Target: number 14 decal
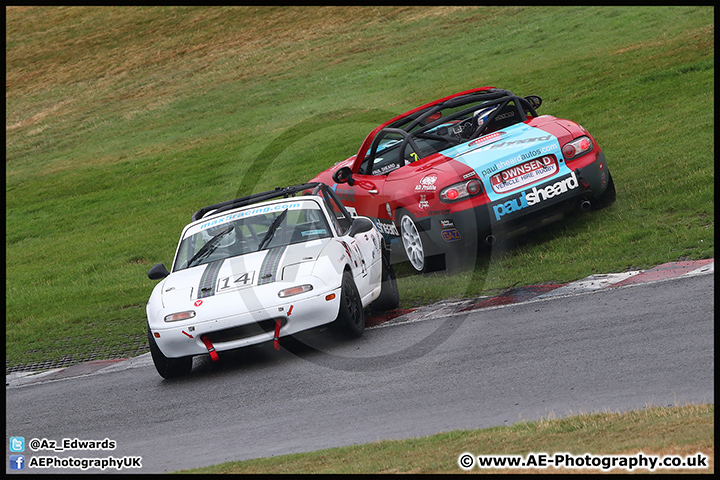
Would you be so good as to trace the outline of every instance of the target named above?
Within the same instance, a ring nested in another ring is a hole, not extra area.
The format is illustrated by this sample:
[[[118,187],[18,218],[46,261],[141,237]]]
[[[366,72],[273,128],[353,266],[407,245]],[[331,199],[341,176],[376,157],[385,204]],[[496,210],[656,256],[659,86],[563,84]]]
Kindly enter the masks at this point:
[[[246,286],[252,285],[254,282],[254,276],[255,272],[253,271],[241,274],[228,277],[220,278],[218,281],[218,286],[217,291],[220,291],[228,289],[239,288]]]

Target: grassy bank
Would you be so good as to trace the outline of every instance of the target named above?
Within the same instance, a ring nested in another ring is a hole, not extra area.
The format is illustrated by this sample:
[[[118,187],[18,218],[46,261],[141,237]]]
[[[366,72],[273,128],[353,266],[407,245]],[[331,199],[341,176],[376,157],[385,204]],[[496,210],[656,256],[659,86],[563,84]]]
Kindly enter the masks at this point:
[[[461,454],[467,452],[477,456],[521,455],[527,461],[529,453],[544,454],[568,453],[577,457],[622,455],[635,456],[641,452],[646,456],[666,457],[670,456],[691,457],[699,452],[708,457],[708,468],[655,469],[651,471],[665,473],[714,473],[714,404],[670,408],[653,408],[625,413],[583,414],[563,419],[547,419],[531,422],[522,421],[514,425],[469,431],[456,431],[415,439],[386,441],[262,459],[226,463],[211,467],[188,470],[179,473],[220,474],[260,474],[305,473],[316,474],[389,473],[438,474],[463,473],[457,462]],[[468,471],[478,473],[604,473],[602,468],[494,468],[480,468],[476,465]],[[631,469],[616,468],[604,470],[610,473],[648,473],[649,469],[637,468]]]

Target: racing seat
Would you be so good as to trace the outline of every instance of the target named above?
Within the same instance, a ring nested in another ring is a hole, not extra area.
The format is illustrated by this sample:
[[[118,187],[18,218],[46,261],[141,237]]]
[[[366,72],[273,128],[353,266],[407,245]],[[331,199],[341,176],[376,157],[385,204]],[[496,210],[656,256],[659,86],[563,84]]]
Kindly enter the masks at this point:
[[[484,133],[490,133],[507,127],[511,125],[525,121],[525,116],[519,116],[518,109],[514,102],[509,102],[498,112],[490,122]]]

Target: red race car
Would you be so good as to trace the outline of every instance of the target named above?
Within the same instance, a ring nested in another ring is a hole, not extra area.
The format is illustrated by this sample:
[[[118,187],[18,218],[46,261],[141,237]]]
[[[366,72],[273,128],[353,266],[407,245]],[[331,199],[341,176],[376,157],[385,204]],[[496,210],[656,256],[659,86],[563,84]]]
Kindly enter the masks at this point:
[[[390,246],[392,263],[408,261],[418,273],[468,262],[466,256],[474,256],[478,245],[534,228],[558,219],[568,210],[578,208],[586,210],[606,206],[615,201],[615,188],[603,153],[594,138],[578,123],[535,112],[543,101],[537,95],[518,97],[509,91],[490,87],[480,87],[445,97],[402,114],[378,126],[366,137],[357,154],[319,174],[312,180],[329,184],[350,212],[372,218]]]

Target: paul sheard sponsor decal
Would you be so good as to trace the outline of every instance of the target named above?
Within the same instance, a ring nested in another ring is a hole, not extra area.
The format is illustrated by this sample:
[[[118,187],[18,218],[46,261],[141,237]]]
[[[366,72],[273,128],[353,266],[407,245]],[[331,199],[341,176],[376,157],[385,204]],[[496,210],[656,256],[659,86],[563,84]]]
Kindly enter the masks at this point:
[[[499,221],[504,216],[534,205],[538,203],[565,193],[578,187],[579,185],[575,173],[571,172],[569,176],[554,183],[541,188],[535,187],[528,191],[523,190],[517,197],[492,205],[495,221]]]
[[[480,170],[480,174],[484,177],[490,176],[496,173],[501,169],[511,167],[534,157],[554,152],[559,150],[559,144],[555,143],[550,143],[526,152],[521,153],[511,158],[504,158]],[[556,160],[554,155],[548,155],[553,157]],[[545,161],[545,157],[543,157],[543,161]]]
[[[377,218],[373,220],[377,228],[380,233],[389,235],[394,236],[399,236],[399,232],[393,221],[389,220],[384,220]]]

